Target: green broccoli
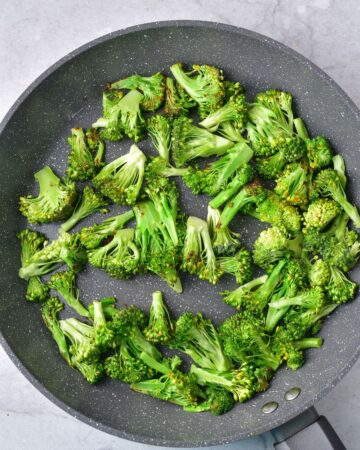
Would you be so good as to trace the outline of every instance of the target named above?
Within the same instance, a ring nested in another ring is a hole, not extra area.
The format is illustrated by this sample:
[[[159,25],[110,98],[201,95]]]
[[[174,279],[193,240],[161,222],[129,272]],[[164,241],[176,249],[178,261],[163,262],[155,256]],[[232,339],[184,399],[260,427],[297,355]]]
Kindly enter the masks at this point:
[[[241,247],[241,243],[239,239],[239,234],[232,231],[227,227],[220,227],[220,211],[208,205],[207,222],[210,236],[212,241],[212,245],[216,256],[230,256],[235,254]]]
[[[109,203],[103,196],[96,192],[91,188],[89,186],[85,186],[83,190],[81,198],[78,201],[72,214],[60,227],[61,230],[66,232],[72,229],[79,222],[90,215],[98,211],[103,213],[107,213],[108,211],[107,207]]]
[[[170,150],[171,144],[171,133],[172,123],[170,119],[165,116],[161,115],[156,115],[150,117],[147,121],[147,130],[151,138],[153,144],[159,154],[163,159],[167,163],[169,163]]]
[[[187,222],[187,228],[182,257],[182,263],[181,268],[186,271],[192,274],[197,274],[200,279],[205,279],[215,285],[223,273],[217,263],[208,229],[207,223],[201,219],[190,215]]]
[[[119,215],[115,216],[105,219],[102,223],[93,225],[89,227],[84,228],[80,231],[79,236],[81,242],[84,247],[89,250],[97,248],[106,240],[114,236],[118,230],[122,229],[127,222],[131,220],[134,216],[134,212],[130,210]]]
[[[150,158],[145,167],[145,180],[149,183],[157,183],[159,180],[159,178],[167,178],[177,176],[186,176],[193,169],[189,167],[185,168],[180,168],[174,167],[168,163],[161,157]]]
[[[350,281],[340,269],[336,266],[330,265],[330,277],[327,286],[325,286],[325,290],[330,300],[334,303],[345,303],[354,299],[357,286],[355,282]]]
[[[126,89],[133,90],[137,89],[141,91],[143,95],[143,98],[141,104],[142,109],[146,111],[154,111],[162,105],[165,95],[165,76],[159,72],[149,77],[146,77],[138,75],[133,75],[127,78],[115,82],[110,85],[112,89]]]
[[[46,223],[63,220],[67,219],[71,214],[75,206],[77,199],[77,191],[75,183],[65,179],[62,181],[54,174],[50,167],[46,166],[33,175],[39,184],[39,194],[36,198],[31,195],[24,197],[20,197],[19,202],[19,211],[27,218],[30,223]]]
[[[120,279],[125,279],[130,277],[137,273],[139,269],[140,257],[140,251],[134,241],[135,239],[135,229],[119,229],[115,234],[111,240],[103,246],[92,249],[88,251],[88,258],[91,265],[105,271],[112,277]]]
[[[176,322],[174,335],[169,344],[173,348],[182,351],[191,357],[197,365],[203,368],[213,369],[221,372],[226,371],[232,368],[232,363],[229,357],[225,356],[218,334],[214,326],[210,320],[204,318],[200,312],[196,316],[190,312],[186,312],[180,316]]]
[[[231,393],[223,388],[213,385],[206,387],[205,391],[205,395],[206,399],[202,402],[196,406],[185,406],[184,409],[187,412],[202,412],[209,411],[212,415],[218,416],[224,414],[233,408],[234,404],[234,399]]]
[[[347,181],[345,173],[345,162],[342,156],[340,155],[335,155],[332,160],[334,169],[337,173],[343,188],[345,189]]]
[[[169,342],[174,331],[174,326],[168,310],[163,300],[162,293],[159,291],[155,291],[152,295],[152,303],[150,309],[149,322],[147,326],[143,331],[145,336],[148,341],[158,343],[165,343]]]
[[[79,295],[79,291],[76,286],[76,276],[72,271],[68,271],[54,273],[48,283],[50,288],[58,292],[70,307],[80,315],[85,317],[89,317],[89,313],[86,307],[80,302]]]
[[[178,63],[171,66],[170,69],[174,77],[179,84],[199,106],[199,115],[201,119],[205,118],[211,113],[219,109],[224,104],[225,88],[223,80],[223,75],[222,71],[215,67],[207,65],[193,65],[193,70],[187,74],[184,70],[181,63]]]
[[[104,315],[107,319],[112,319],[112,317],[116,314],[118,310],[115,306],[116,302],[116,298],[114,297],[106,297],[99,300],[101,302]],[[94,306],[91,302],[88,306],[89,317],[90,317],[92,321],[94,317]]]
[[[316,259],[314,263],[311,266],[308,275],[310,283],[312,287],[320,286],[322,287],[326,286],[329,280],[330,276],[330,267],[328,263],[322,259]]]
[[[305,309],[309,309],[318,310],[324,306],[325,298],[324,292],[322,288],[318,286],[316,286],[293,297],[284,297],[273,300],[268,305],[274,308],[279,309],[290,306],[299,306]]]
[[[280,174],[276,180],[276,185],[274,189],[275,193],[277,194],[289,203],[289,204],[303,208],[307,207],[308,201],[308,173],[306,163],[302,162],[289,163]]]
[[[91,304],[93,305],[93,313],[92,315],[93,325],[95,332],[95,343],[98,347],[101,353],[105,352],[116,347],[117,346],[117,342],[114,331],[111,328],[111,324],[106,320],[102,301],[95,301]]]
[[[82,181],[93,178],[100,169],[103,163],[102,163],[105,146],[102,140],[95,129],[88,129],[85,134],[82,128],[71,128],[71,135],[67,140],[71,147],[68,157],[68,165],[67,174],[70,179]]]
[[[306,145],[307,155],[311,169],[315,171],[323,169],[331,165],[333,155],[333,151],[327,139],[321,136],[318,136],[313,139],[308,139],[305,141]]]
[[[178,83],[170,77],[166,77],[165,88],[165,104],[164,111],[167,116],[171,117],[188,114],[188,110],[196,106],[196,103]]]
[[[348,200],[343,186],[343,182],[336,171],[332,169],[324,169],[316,176],[315,183],[316,188],[319,194],[324,197],[329,197],[336,201],[346,213],[350,218],[353,222],[356,228],[360,228],[360,216],[356,206],[352,205]]]
[[[240,284],[246,283],[251,278],[253,271],[253,260],[252,255],[250,251],[242,247],[236,254],[228,256],[221,256],[217,258],[218,265],[225,274],[229,274],[235,277],[237,283]]]
[[[233,291],[226,291],[222,292],[224,302],[230,306],[232,306],[237,309],[246,308],[251,301],[253,296],[257,290],[261,288],[261,286],[266,285],[262,288],[268,290],[269,283],[265,284],[269,278],[267,275],[263,275],[252,280],[242,285]],[[275,286],[271,285],[271,289],[268,296],[270,295]],[[261,291],[259,290],[259,294]]]
[[[314,228],[321,231],[329,225],[338,215],[341,211],[340,206],[334,200],[327,198],[320,198],[309,204],[307,211],[303,214],[304,222],[304,234],[309,228]]]
[[[102,194],[110,198],[116,203],[122,205],[131,205],[135,204],[143,182],[146,158],[142,151],[135,145],[132,145],[128,154],[121,156],[105,166],[97,175],[93,180],[94,185],[99,189]]]
[[[22,267],[26,266],[29,261],[37,251],[41,250],[46,242],[45,236],[38,232],[28,229],[24,229],[17,233],[17,237],[20,241],[21,245],[21,263]],[[41,281],[40,276],[33,276],[28,279],[26,294],[25,296],[28,301],[42,302],[48,299],[49,287]]]
[[[182,167],[185,163],[197,158],[204,158],[216,155],[223,155],[234,143],[223,137],[213,134],[207,130],[193,125],[192,119],[185,117],[180,117],[174,120],[173,124],[171,141],[172,149],[172,154],[176,167]]]

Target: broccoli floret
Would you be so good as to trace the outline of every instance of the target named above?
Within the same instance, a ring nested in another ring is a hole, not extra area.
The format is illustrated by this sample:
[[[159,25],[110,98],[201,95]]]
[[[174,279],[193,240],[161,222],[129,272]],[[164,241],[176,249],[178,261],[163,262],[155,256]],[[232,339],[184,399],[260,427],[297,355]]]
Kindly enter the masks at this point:
[[[95,301],[92,303],[93,307],[93,313],[92,315],[93,325],[95,332],[95,343],[98,347],[101,353],[105,352],[111,349],[116,347],[117,342],[116,341],[115,334],[105,317],[103,305],[103,301]]]
[[[19,278],[28,279],[34,276],[41,276],[53,271],[66,263],[70,270],[74,272],[81,270],[83,266],[87,261],[87,257],[85,249],[80,243],[77,235],[71,235],[67,233],[61,233],[59,238],[37,251],[19,270]]]
[[[342,156],[340,155],[337,155],[332,158],[333,163],[333,167],[334,169],[337,173],[343,188],[345,189],[347,180],[346,178],[345,171],[345,162]]]
[[[356,206],[352,205],[348,200],[341,179],[336,171],[332,169],[323,169],[317,176],[315,180],[316,189],[320,195],[325,197],[329,197],[336,201],[343,209],[353,222],[356,228],[360,228],[360,216]]]
[[[154,273],[161,277],[168,285],[177,292],[182,293],[181,281],[176,270],[179,263],[179,257],[178,246],[179,240],[176,227],[177,198],[175,198],[173,192],[168,198],[165,191],[161,195],[157,196],[156,205],[151,201],[144,201],[136,205],[134,209],[136,220],[136,242],[141,252],[140,262],[143,269]]]
[[[200,279],[205,279],[215,285],[223,272],[219,267],[217,263],[208,229],[207,223],[201,219],[190,215],[187,222],[187,228],[185,240],[183,248],[182,263],[181,268],[186,271],[192,274],[197,274]]]
[[[270,372],[267,368],[259,367],[244,362],[239,369],[234,369],[221,373],[217,371],[197,367],[193,365],[191,367],[191,373],[195,376],[197,381],[200,385],[217,386],[227,390],[232,394],[234,400],[242,403],[252,398],[255,394],[266,390],[269,386],[268,382],[270,378]]]
[[[227,227],[220,227],[220,211],[208,205],[207,221],[209,232],[211,238],[214,251],[217,256],[229,256],[233,255],[240,249],[241,245],[239,238],[239,234],[232,231]]]
[[[26,197],[20,197],[19,202],[19,211],[27,218],[30,223],[46,223],[63,220],[67,219],[71,214],[75,206],[77,199],[77,191],[75,183],[65,179],[62,181],[54,174],[50,167],[46,166],[34,175],[35,179],[39,184],[39,193],[37,197],[30,195]]]
[[[111,89],[128,89],[132,90],[137,89],[141,91],[143,95],[143,98],[141,104],[142,109],[146,111],[154,111],[162,105],[165,95],[165,76],[159,72],[149,77],[146,77],[138,75],[134,75],[111,84]]]
[[[70,179],[82,181],[93,178],[100,169],[101,168],[105,145],[95,129],[88,129],[85,134],[82,128],[72,128],[71,131],[72,135],[67,140],[71,147],[68,157],[68,165],[67,174]]]
[[[76,206],[72,214],[60,227],[61,230],[66,232],[72,229],[79,222],[90,215],[98,211],[103,213],[107,213],[108,211],[107,207],[109,203],[102,195],[96,192],[88,186],[86,186],[83,191],[81,197],[78,201]]]
[[[279,176],[276,181],[276,185],[274,189],[276,193],[290,204],[296,206],[303,208],[308,204],[308,176],[306,164],[303,162],[295,162],[287,165],[284,170]]]
[[[169,164],[169,160],[171,141],[171,133],[172,123],[170,119],[165,116],[161,115],[156,115],[151,117],[147,121],[147,130],[151,138],[153,144],[160,156],[165,161]]]
[[[112,317],[116,314],[118,310],[115,306],[116,302],[116,298],[114,297],[106,297],[99,300],[101,302],[104,315],[107,319],[112,319]],[[88,306],[89,315],[91,319],[92,321],[94,317],[94,306],[91,302]]]
[[[341,211],[340,206],[334,200],[327,198],[319,198],[310,204],[307,210],[304,214],[304,228],[303,232],[306,233],[307,229],[314,228],[318,230],[322,230],[328,226],[336,217]]]
[[[267,341],[267,337],[262,320],[256,318],[248,313],[237,313],[224,321],[219,328],[220,337],[223,344],[225,354],[236,361],[243,362],[251,362],[255,364],[275,370],[279,367],[280,363],[278,359],[272,352]]]
[[[328,263],[322,259],[317,259],[311,266],[308,274],[310,283],[312,287],[320,286],[322,287],[326,286],[329,280],[330,276],[330,267]]]
[[[241,169],[249,162],[253,155],[251,148],[245,143],[238,143],[228,150],[226,154],[219,159],[211,163],[202,170],[196,169],[189,170],[189,173],[183,176],[183,180],[188,187],[191,188],[193,194],[206,193],[212,196],[217,194],[228,186],[229,182],[238,176],[236,175],[244,173]]]
[[[99,189],[102,194],[110,198],[116,203],[122,205],[131,205],[135,204],[141,188],[143,181],[146,157],[136,145],[132,145],[128,154],[121,156],[105,166],[97,175],[93,180],[94,185]]]
[[[246,282],[251,278],[253,271],[253,262],[252,255],[250,251],[242,247],[236,254],[229,256],[222,256],[217,259],[219,266],[224,273],[229,274],[235,277],[237,283],[242,284]]]
[[[306,143],[307,156],[308,158],[310,167],[315,171],[323,169],[331,165],[333,155],[333,151],[327,139],[321,136],[318,136],[313,139],[306,139],[305,143]]]
[[[172,117],[182,115],[187,115],[189,109],[195,107],[196,103],[178,83],[170,77],[166,77],[165,92],[165,106],[164,111],[168,116]]]
[[[261,221],[270,223],[272,225],[278,228],[285,233],[290,233],[294,235],[298,234],[301,228],[301,215],[296,207],[288,204],[282,200],[272,191],[263,189],[261,198],[254,205],[250,205],[244,212]]]
[[[172,149],[172,154],[176,167],[182,167],[185,163],[197,158],[204,158],[215,155],[223,155],[234,143],[223,137],[213,134],[207,130],[193,125],[192,119],[185,117],[180,117],[174,120],[173,125],[171,141]]]
[[[49,281],[49,287],[57,291],[63,298],[69,306],[77,312],[80,316],[88,317],[89,313],[86,307],[80,302],[79,297],[79,291],[76,286],[76,276],[73,272],[69,271],[65,271],[63,272],[58,272],[53,275],[52,276]]]
[[[294,239],[288,239],[286,235],[277,227],[273,227],[262,231],[255,242],[253,255],[255,264],[267,271],[272,270],[275,265],[289,253],[298,257],[301,255],[303,238],[302,234],[298,234]]]
[[[37,251],[41,250],[46,242],[45,236],[38,232],[29,229],[25,229],[17,233],[17,237],[20,241],[21,245],[21,263],[22,267],[26,266],[29,261]],[[39,276],[29,277],[25,296],[28,301],[41,302],[48,299],[49,287],[41,281]]]
[[[153,184],[159,182],[159,178],[168,178],[176,176],[184,176],[188,175],[193,168],[187,167],[189,168],[180,168],[174,167],[168,163],[161,157],[151,158],[147,163],[145,167],[145,178],[146,182]]]
[[[80,371],[83,376],[89,383],[94,384],[98,383],[102,379],[104,375],[104,367],[102,363],[98,362],[86,363],[88,362],[80,362],[72,358],[72,363],[75,368]]]
[[[92,128],[103,128],[100,132],[100,136],[105,139],[112,141],[116,141],[121,139],[124,133],[131,139],[137,142],[143,138],[145,126],[145,122],[140,111],[140,106],[144,98],[142,94],[136,90],[132,90],[124,96],[122,92],[109,89],[103,93],[103,117],[99,118],[96,122],[92,124]]]
[[[232,365],[231,359],[224,355],[223,349],[217,332],[214,326],[210,320],[204,318],[200,312],[196,315],[188,312],[181,315],[176,322],[174,338],[170,341],[170,346],[187,354],[201,367],[215,370],[222,372],[231,369]]]
[[[112,277],[120,279],[126,279],[137,273],[139,269],[140,255],[140,251],[134,241],[135,237],[135,229],[121,229],[116,232],[111,241],[100,247],[88,251],[88,257],[90,264],[105,271]]]
[[[134,212],[130,209],[129,211],[113,217],[108,218],[101,223],[88,227],[82,229],[79,234],[79,237],[82,244],[86,249],[94,249],[99,247],[105,240],[114,236],[118,230],[122,229],[127,222],[131,220],[134,216]]]
[[[338,267],[330,265],[330,278],[328,284],[325,288],[327,294],[330,300],[334,303],[345,303],[354,299],[357,286],[357,284],[349,280],[345,275]]]
[[[263,201],[266,196],[265,192],[261,185],[256,181],[246,184],[234,197],[233,197],[227,202],[221,214],[220,219],[220,227],[227,227],[238,212],[245,212],[249,210],[251,206],[255,205]],[[209,203],[213,207],[217,207],[220,202],[215,200],[220,197],[219,196]],[[221,194],[225,192],[224,190]]]
[[[171,66],[170,69],[176,80],[179,84],[199,106],[199,115],[202,120],[212,112],[213,112],[219,109],[224,104],[225,90],[222,71],[215,67],[207,65],[193,65],[193,70],[187,74],[184,70],[181,63],[178,63]]]
[[[316,286],[293,297],[284,297],[274,300],[269,303],[269,306],[278,309],[291,306],[299,306],[305,309],[309,309],[318,310],[324,305],[325,300],[325,296],[322,287]]]
[[[233,291],[226,291],[222,292],[224,302],[230,306],[232,306],[237,309],[240,309],[247,306],[255,292],[258,289],[266,283],[269,277],[267,275],[263,275],[252,280],[244,284]]]
[[[217,131],[221,123],[231,121],[233,126],[240,132],[244,131],[247,120],[248,106],[246,102],[245,96],[241,94],[231,96],[227,103],[220,108],[215,111],[211,112],[205,119],[200,122],[200,125],[212,132]]]
[[[168,310],[163,300],[162,293],[159,291],[155,291],[152,296],[152,303],[150,309],[149,323],[148,324],[144,331],[144,335],[148,341],[158,343],[166,343],[170,340],[172,335],[174,331],[174,326]]]
[[[224,414],[232,409],[234,405],[234,399],[231,393],[223,388],[214,385],[206,387],[205,392],[206,399],[203,402],[196,406],[192,406],[184,407],[185,412],[202,412],[209,411],[212,415],[218,416]]]

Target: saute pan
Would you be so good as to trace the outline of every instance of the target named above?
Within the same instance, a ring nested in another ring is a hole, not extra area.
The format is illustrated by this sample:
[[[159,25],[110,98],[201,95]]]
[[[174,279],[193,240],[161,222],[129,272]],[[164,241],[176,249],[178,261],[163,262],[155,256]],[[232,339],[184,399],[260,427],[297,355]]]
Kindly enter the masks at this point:
[[[120,437],[148,444],[185,447],[205,446],[231,442],[273,429],[280,448],[336,448],[343,448],[326,421],[308,409],[340,380],[358,358],[360,346],[360,303],[358,299],[340,308],[326,321],[320,334],[325,338],[323,348],[306,351],[306,366],[295,372],[283,369],[276,374],[269,390],[246,403],[237,405],[231,412],[217,418],[205,413],[195,415],[183,412],[180,408],[130,391],[127,385],[108,380],[96,386],[88,385],[78,373],[67,366],[56,351],[55,345],[41,321],[38,306],[24,301],[25,284],[17,276],[20,252],[15,232],[26,226],[17,209],[18,196],[34,190],[33,174],[47,163],[61,175],[66,167],[67,145],[65,139],[72,126],[89,126],[101,113],[101,94],[105,83],[134,73],[149,74],[159,71],[166,71],[173,62],[182,61],[188,64],[209,63],[222,68],[228,79],[242,81],[250,99],[258,91],[272,87],[290,91],[294,94],[297,112],[305,121],[313,135],[322,134],[328,137],[336,150],[344,156],[350,181],[348,190],[353,202],[360,191],[360,180],[357,169],[360,165],[360,117],[358,109],[342,90],[323,72],[299,54],[268,38],[246,30],[221,24],[191,21],[175,21],[141,25],[112,33],[89,43],[65,57],[44,73],[28,88],[11,109],[0,126],[0,196],[1,200],[0,231],[0,319],[1,343],[19,369],[48,398],[74,416],[102,430]],[[101,272],[89,268],[78,277],[84,303],[109,295],[117,296],[120,305],[134,303],[148,310],[153,290],[161,289],[174,316],[186,310],[201,311],[218,323],[234,311],[220,301],[219,292],[236,287],[231,280],[224,279],[215,287],[191,277],[183,276],[184,294],[177,295],[151,275],[124,282],[111,279]],[[186,212],[202,217],[206,216],[206,197],[192,197],[185,189],[181,188],[181,203]],[[243,242],[250,246],[262,227],[256,221],[238,216],[235,227],[241,232]],[[131,142],[124,140],[108,146],[107,153],[108,160],[128,151]],[[50,239],[56,236],[57,225],[53,224],[39,227]],[[353,280],[360,283],[360,272],[357,267],[351,274]],[[299,395],[290,401],[288,391],[296,387]],[[147,152],[150,144],[144,140],[139,146]],[[97,216],[84,224],[101,218]]]

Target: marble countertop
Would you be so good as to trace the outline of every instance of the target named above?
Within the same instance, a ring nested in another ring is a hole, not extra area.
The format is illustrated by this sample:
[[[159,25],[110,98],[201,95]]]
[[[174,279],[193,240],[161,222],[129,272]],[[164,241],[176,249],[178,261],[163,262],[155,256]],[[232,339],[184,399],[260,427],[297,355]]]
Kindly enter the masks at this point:
[[[60,58],[79,46],[108,32],[144,22],[175,19],[197,19],[221,22],[247,28],[267,35],[299,51],[332,76],[360,107],[360,98],[360,3],[356,0],[300,0],[293,2],[282,0],[230,0],[223,2],[212,0],[134,0],[122,1],[104,0],[97,2],[86,0],[2,0],[2,9],[5,13],[0,15],[0,120],[24,89],[41,73]],[[94,429],[78,421],[54,405],[39,393],[18,371],[0,346],[0,450],[82,450],[86,449],[97,450],[148,450],[152,447],[122,440]],[[316,406],[319,412],[326,415],[344,442],[348,449],[358,449],[360,440],[360,394],[357,388],[360,377],[360,362],[358,362],[339,384]],[[244,441],[240,448],[255,449],[264,448],[264,437]],[[212,448],[222,450],[240,449],[239,443]]]

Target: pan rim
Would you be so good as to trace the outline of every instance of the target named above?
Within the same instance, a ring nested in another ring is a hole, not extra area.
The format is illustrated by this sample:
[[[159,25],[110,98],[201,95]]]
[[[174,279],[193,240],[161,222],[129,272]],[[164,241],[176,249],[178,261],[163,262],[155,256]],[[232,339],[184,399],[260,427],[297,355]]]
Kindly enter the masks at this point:
[[[198,28],[206,28],[244,35],[273,47],[287,54],[309,68],[319,76],[342,97],[356,119],[360,124],[360,110],[348,95],[330,76],[304,56],[287,46],[262,34],[243,28],[218,22],[191,20],[171,20],[169,21],[161,21],[149,22],[113,31],[88,42],[82,45],[61,58],[38,76],[23,92],[17,99],[5,115],[0,124],[0,136],[5,129],[15,112],[32,92],[49,76],[68,62],[74,59],[85,51],[111,39],[137,32],[152,29],[175,27]],[[0,343],[9,357],[16,367],[37,390],[53,403],[72,416],[93,427],[112,435],[132,441],[156,446],[191,447],[202,447],[226,444],[257,435],[277,427],[294,418],[303,411],[311,407],[318,400],[326,395],[346,374],[360,356],[360,344],[347,362],[331,381],[322,387],[313,398],[288,415],[285,422],[282,417],[267,421],[267,425],[262,424],[248,432],[240,432],[230,436],[217,439],[192,441],[184,441],[153,438],[145,435],[134,434],[125,432],[96,421],[74,409],[58,398],[47,389],[41,383],[27,368],[18,357],[7,342],[0,329]]]

